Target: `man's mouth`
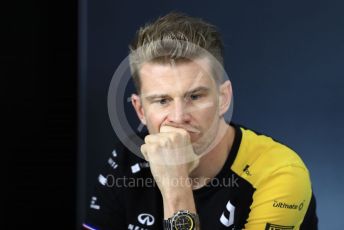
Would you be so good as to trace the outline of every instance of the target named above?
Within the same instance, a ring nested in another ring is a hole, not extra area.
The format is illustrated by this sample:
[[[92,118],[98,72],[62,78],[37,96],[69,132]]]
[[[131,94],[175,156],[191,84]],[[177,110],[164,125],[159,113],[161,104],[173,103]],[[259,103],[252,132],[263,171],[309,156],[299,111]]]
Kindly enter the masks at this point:
[[[189,128],[184,128],[186,131],[197,134],[201,132],[197,129],[193,127],[187,127]]]
[[[180,128],[185,130],[191,133],[198,134],[200,133],[200,129],[199,131],[198,129],[193,127],[189,125],[177,125],[173,124],[175,125],[169,125],[176,128]]]

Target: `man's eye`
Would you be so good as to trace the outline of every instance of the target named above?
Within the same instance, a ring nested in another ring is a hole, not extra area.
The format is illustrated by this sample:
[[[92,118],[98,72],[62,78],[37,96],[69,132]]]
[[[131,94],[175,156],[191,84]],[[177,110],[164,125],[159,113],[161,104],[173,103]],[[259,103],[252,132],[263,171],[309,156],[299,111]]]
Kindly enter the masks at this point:
[[[167,103],[167,99],[162,99],[158,102],[161,104],[166,104]]]
[[[164,98],[160,99],[153,102],[156,103],[163,105],[167,103],[168,103],[168,99]]]
[[[196,100],[200,98],[202,96],[199,94],[194,94],[190,95],[190,97],[191,100]]]

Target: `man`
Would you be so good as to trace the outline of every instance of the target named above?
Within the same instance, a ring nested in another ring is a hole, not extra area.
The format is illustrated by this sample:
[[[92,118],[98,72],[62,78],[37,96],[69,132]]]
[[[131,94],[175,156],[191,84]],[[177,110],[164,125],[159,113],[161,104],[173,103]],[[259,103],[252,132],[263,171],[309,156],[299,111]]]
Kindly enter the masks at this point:
[[[297,154],[287,147],[264,135],[225,121],[224,116],[228,110],[232,101],[232,88],[229,80],[223,78],[223,47],[220,35],[215,27],[199,19],[176,13],[171,13],[140,29],[130,48],[130,65],[137,93],[132,96],[132,103],[141,122],[146,125],[149,132],[144,138],[144,144],[140,147],[144,160],[132,154],[122,145],[117,146],[114,157],[118,167],[109,166],[102,172],[102,176],[94,194],[86,220],[83,225],[84,229],[277,229],[317,229],[317,218],[315,212],[315,203],[308,170]],[[115,186],[109,186],[109,177],[116,181]],[[128,186],[131,178],[135,180],[135,186]],[[138,179],[144,179],[144,184],[137,184]],[[147,184],[149,178],[153,183]]]

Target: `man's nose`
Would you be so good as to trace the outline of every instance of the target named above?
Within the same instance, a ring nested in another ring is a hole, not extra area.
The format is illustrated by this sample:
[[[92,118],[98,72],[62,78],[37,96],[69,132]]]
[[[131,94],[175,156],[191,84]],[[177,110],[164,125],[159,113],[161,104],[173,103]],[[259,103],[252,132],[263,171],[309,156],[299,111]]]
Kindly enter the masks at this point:
[[[169,113],[168,119],[170,122],[179,123],[184,123],[190,120],[190,115],[187,109],[185,101],[183,100],[177,99],[179,100],[174,100],[174,103]]]

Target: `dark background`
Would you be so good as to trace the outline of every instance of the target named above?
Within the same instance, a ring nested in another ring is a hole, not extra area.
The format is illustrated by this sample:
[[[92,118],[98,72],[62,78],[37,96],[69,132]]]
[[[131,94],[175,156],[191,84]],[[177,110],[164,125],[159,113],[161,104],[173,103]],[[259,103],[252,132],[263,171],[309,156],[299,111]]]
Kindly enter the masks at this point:
[[[4,176],[1,184],[2,196],[2,223],[0,229],[10,230],[29,229],[76,229],[77,138],[78,86],[77,48],[78,42],[78,4],[76,0],[45,1],[10,1],[2,2],[1,11],[1,71],[1,114],[5,116],[2,121],[1,168]]]
[[[81,41],[83,45],[81,51],[83,58],[80,63],[82,70],[80,77],[83,95],[83,111],[81,115],[84,124],[80,138],[81,149],[82,175],[86,175],[86,180],[81,182],[81,191],[86,191],[81,198],[81,210],[88,204],[93,184],[97,182],[98,169],[105,164],[114,147],[116,137],[109,120],[107,108],[107,95],[112,75],[121,62],[128,54],[128,45],[137,29],[145,23],[172,10],[181,11],[196,17],[201,17],[219,27],[225,43],[225,65],[233,84],[234,98],[234,112],[233,121],[272,136],[296,150],[309,168],[318,203],[319,229],[342,229],[344,225],[342,221],[343,187],[344,177],[342,168],[344,139],[342,134],[344,111],[343,105],[344,95],[343,65],[344,61],[344,1],[207,1],[128,1],[116,2],[109,0],[102,1],[84,0],[82,4],[85,11],[80,23],[83,27]],[[133,122],[138,121],[133,113],[128,116]],[[129,102],[125,107],[131,107]]]
[[[92,184],[96,182],[98,168],[104,165],[113,148],[116,138],[107,114],[107,92],[112,75],[119,64],[128,54],[128,45],[138,27],[151,20],[172,10],[179,10],[205,19],[218,26],[225,41],[225,64],[233,85],[235,101],[233,121],[270,135],[294,148],[301,156],[310,170],[318,205],[319,229],[342,229],[343,181],[343,114],[344,86],[343,73],[344,51],[344,2],[339,0],[319,1],[247,1],[130,1],[62,0],[57,2],[47,1],[32,1],[12,2],[9,7],[3,7],[2,21],[6,24],[3,28],[1,62],[5,67],[1,69],[3,109],[5,129],[5,146],[2,151],[5,181],[4,212],[5,222],[4,229],[75,229],[82,219],[91,193]]]

